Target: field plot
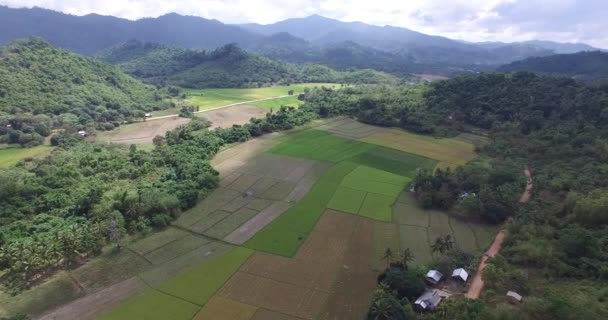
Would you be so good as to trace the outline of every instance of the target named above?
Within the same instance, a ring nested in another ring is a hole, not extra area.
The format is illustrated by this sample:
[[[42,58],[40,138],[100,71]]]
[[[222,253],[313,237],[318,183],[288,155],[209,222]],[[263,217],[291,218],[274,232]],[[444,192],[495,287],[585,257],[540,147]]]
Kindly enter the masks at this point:
[[[253,101],[252,105],[269,110],[277,111],[283,106],[290,107],[294,107],[296,108],[302,105],[304,101],[299,100],[297,96],[292,96],[288,97],[262,101],[254,102]]]
[[[256,106],[244,104],[215,110],[212,110],[200,113],[196,113],[195,116],[209,120],[212,124],[210,129],[219,128],[228,128],[234,125],[242,125],[248,123],[251,118],[264,118],[268,110]]]
[[[49,146],[43,145],[29,148],[0,148],[0,168],[8,167],[15,164],[21,160],[25,158],[34,157],[40,157],[45,155],[49,153],[53,148]]]
[[[141,295],[136,296],[125,303],[106,314],[98,318],[102,320],[116,320],[135,319],[158,320],[164,320],[168,319],[177,320],[188,320],[192,318],[200,308],[199,306],[154,290],[150,290]]]
[[[218,296],[261,308],[267,311],[257,311],[266,314],[278,313],[304,319],[317,319],[326,307],[328,299],[335,295],[334,285],[345,269],[350,270],[367,270],[366,278],[358,280],[374,282],[375,276],[369,269],[369,254],[361,255],[361,250],[371,253],[371,222],[352,215],[327,210],[293,258],[288,258],[259,252],[253,255],[219,292]],[[349,316],[346,312],[344,319],[359,318]],[[349,291],[340,289],[340,296]]]
[[[439,160],[440,165],[459,166],[473,159],[475,155],[473,145],[458,139],[440,139],[427,136],[418,135],[395,129],[387,129],[382,131],[361,139],[361,141],[416,154],[433,159]]]
[[[497,228],[475,223],[462,221],[450,216],[444,212],[433,210],[424,210],[417,205],[411,193],[407,192],[403,192],[393,207],[394,223],[399,225],[399,235],[401,239],[401,251],[405,248],[410,248],[415,256],[415,261],[419,263],[424,263],[430,261],[431,257],[430,252],[430,246],[438,236],[450,235],[454,239],[456,246],[467,252],[474,253],[478,253],[484,250],[492,241]]]
[[[349,162],[341,162],[330,168],[323,177],[321,177],[308,194],[294,206],[263,229],[244,245],[250,248],[257,250],[284,256],[293,256],[299,246],[310,232],[325,209],[327,204],[331,199],[343,178],[349,173],[357,167],[357,165]]]
[[[158,135],[164,136],[166,132],[174,129],[181,125],[186,124],[192,120],[185,118],[181,118],[176,116],[171,118],[126,124],[119,127],[113,130],[109,131],[98,132],[94,138],[94,141],[106,143],[133,144],[151,144],[154,138]]]
[[[388,223],[375,221],[373,225],[373,230],[372,234],[373,238],[373,250],[371,258],[371,265],[372,269],[379,272],[383,270],[387,267],[387,261],[383,259],[386,249],[390,248],[394,254],[401,252],[400,245],[399,230],[398,225],[392,223]]]
[[[214,297],[197,313],[193,320],[206,320],[210,319],[217,320],[248,320],[252,318],[258,309],[257,307],[252,306],[240,303],[233,300],[219,297]]]
[[[296,84],[288,86],[278,86],[261,88],[229,89],[196,89],[186,90],[188,100],[192,105],[200,107],[202,110],[224,105],[241,102],[268,98],[272,97],[288,95],[290,90],[294,90],[294,96],[303,92],[305,88],[322,87],[320,86],[331,87],[339,86],[337,84],[321,83],[307,83],[305,84]]]
[[[344,118],[344,119],[324,125],[318,127],[317,129],[327,131],[344,138],[353,139],[360,139],[369,136],[382,130],[380,127],[377,127],[358,122],[349,118]]]

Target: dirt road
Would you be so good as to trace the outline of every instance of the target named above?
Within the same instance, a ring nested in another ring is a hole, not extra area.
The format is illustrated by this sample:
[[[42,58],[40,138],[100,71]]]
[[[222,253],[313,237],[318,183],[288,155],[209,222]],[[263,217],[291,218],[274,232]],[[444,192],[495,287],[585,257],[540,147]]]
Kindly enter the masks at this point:
[[[468,290],[464,297],[472,299],[477,299],[481,294],[484,285],[482,277],[483,271],[487,264],[488,257],[494,257],[499,253],[506,236],[506,230],[500,230],[494,241],[482,258],[480,264]],[[527,184],[525,189],[519,200],[520,203],[527,203],[531,198],[533,187],[533,181],[531,173],[527,165],[525,165],[524,173],[527,179]]]

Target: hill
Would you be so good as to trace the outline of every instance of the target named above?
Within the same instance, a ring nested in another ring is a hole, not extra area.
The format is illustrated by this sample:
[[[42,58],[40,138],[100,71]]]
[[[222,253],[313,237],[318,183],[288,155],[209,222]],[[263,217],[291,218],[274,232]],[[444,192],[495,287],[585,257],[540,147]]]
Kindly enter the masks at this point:
[[[263,85],[282,83],[325,82],[344,82],[353,83],[366,82],[377,83],[398,82],[393,76],[374,71],[339,72],[324,66],[309,64],[297,65],[274,60],[270,58],[244,51],[233,43],[211,51],[185,49],[141,42],[133,40],[103,51],[97,56],[102,60],[119,65],[123,70],[132,75],[156,84],[169,84],[192,88],[227,87],[255,87]]]
[[[552,56],[530,58],[508,64],[499,68],[500,71],[528,71],[542,74],[571,77],[577,79],[588,81],[595,81],[597,80],[604,81],[608,80],[608,53],[599,51],[590,51],[571,54],[550,55]]]
[[[40,38],[30,38],[16,41],[0,49],[0,121],[3,125],[0,135],[8,135],[22,127],[24,133],[33,132],[29,125],[35,126],[40,122],[44,123],[48,128],[60,126],[83,127],[96,127],[100,129],[111,129],[129,118],[142,116],[145,111],[162,108],[163,93],[127,75],[117,67],[61,49],[55,48]],[[12,130],[6,130],[9,123]],[[2,141],[16,143],[20,141]],[[40,119],[32,124],[33,119]]]
[[[164,15],[157,18],[147,18],[134,21],[108,16],[93,14],[82,16],[75,16],[41,8],[23,9],[15,9],[0,5],[0,45],[17,39],[32,36],[38,36],[44,38],[52,44],[81,54],[92,55],[103,49],[132,39],[190,48],[215,48],[228,43],[238,43],[245,44],[262,37],[235,26],[226,25],[216,20],[212,20],[196,17],[173,14]]]

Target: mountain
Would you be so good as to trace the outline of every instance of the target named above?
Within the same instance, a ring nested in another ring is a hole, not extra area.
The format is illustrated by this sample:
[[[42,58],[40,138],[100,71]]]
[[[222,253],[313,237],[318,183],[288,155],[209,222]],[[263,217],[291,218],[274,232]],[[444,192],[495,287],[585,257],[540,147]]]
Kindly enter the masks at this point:
[[[517,71],[529,71],[541,74],[565,76],[587,81],[595,81],[599,80],[604,82],[608,80],[608,53],[599,51],[589,51],[570,54],[562,54],[543,57],[530,58],[508,64],[501,67],[497,70],[506,72]]]
[[[15,9],[0,5],[0,44],[4,44],[16,39],[33,36],[38,36],[44,38],[52,44],[82,54],[91,55],[101,50],[125,41],[132,39],[190,48],[216,48],[229,43],[247,44],[263,37],[236,26],[226,25],[216,20],[210,20],[198,17],[180,15],[173,13],[156,18],[147,18],[134,21],[114,17],[91,14],[84,16],[69,15],[54,11],[40,8],[25,9]]]
[[[94,125],[101,129],[110,129],[130,117],[142,116],[144,112],[163,107],[163,97],[162,92],[129,76],[117,67],[61,49],[56,48],[40,38],[30,38],[16,41],[0,48],[0,113],[14,115],[31,113],[37,115],[45,115],[57,118],[57,122],[72,122],[75,126]]]
[[[324,66],[309,64],[298,65],[275,60],[264,56],[245,51],[234,44],[230,44],[211,51],[186,49],[136,41],[132,40],[103,51],[97,57],[101,60],[119,65],[125,72],[149,82],[162,85],[169,84],[193,88],[216,87],[254,87],[262,85],[281,83],[321,82],[376,83],[397,82],[396,78],[387,74],[375,71],[340,72]]]
[[[593,51],[598,49],[586,44],[580,43],[562,43],[550,41],[534,40],[529,41],[517,42],[512,43],[498,42],[480,42],[476,44],[488,49],[494,49],[511,45],[518,46],[527,45],[530,47],[535,47],[539,49],[542,49],[553,52],[555,54],[567,54],[580,52],[585,51]]]

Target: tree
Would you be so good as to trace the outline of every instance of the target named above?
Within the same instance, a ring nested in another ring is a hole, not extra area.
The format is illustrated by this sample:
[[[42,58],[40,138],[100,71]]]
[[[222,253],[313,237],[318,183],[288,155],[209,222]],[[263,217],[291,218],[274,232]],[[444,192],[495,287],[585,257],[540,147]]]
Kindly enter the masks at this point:
[[[406,248],[400,256],[400,262],[402,263],[403,267],[407,269],[410,262],[414,260],[414,256],[410,249],[411,248]]]
[[[381,260],[386,260],[387,266],[388,269],[393,260],[394,256],[392,251],[391,248],[387,248]]]
[[[432,253],[436,253],[438,252],[442,254],[443,254],[449,251],[453,248],[454,244],[453,239],[452,241],[451,235],[446,235],[442,237],[441,236],[436,238],[432,246],[431,244]]]

